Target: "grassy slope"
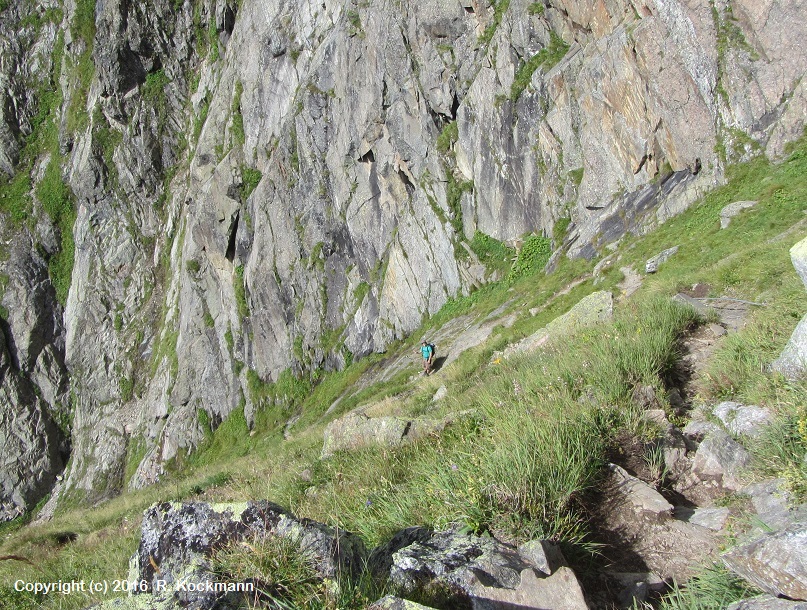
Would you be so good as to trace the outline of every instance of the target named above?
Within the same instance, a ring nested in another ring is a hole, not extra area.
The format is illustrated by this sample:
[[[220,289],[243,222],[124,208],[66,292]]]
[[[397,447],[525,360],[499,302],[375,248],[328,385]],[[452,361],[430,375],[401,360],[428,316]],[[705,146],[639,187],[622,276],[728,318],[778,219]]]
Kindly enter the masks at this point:
[[[681,251],[617,310],[615,323],[568,340],[561,348],[490,366],[491,352],[537,329],[595,289],[588,279],[534,317],[524,314],[511,329],[499,328],[485,345],[470,350],[435,377],[410,384],[415,365],[385,384],[370,387],[342,401],[334,413],[321,417],[334,400],[385,357],[376,355],[329,376],[295,405],[276,403],[259,413],[254,436],[248,435],[240,417],[220,427],[201,451],[183,462],[167,480],[151,488],[123,495],[96,508],[62,514],[43,526],[25,526],[21,521],[1,527],[0,555],[15,553],[34,563],[0,562],[0,600],[11,607],[82,608],[92,600],[79,594],[46,600],[16,594],[9,588],[15,579],[121,578],[126,574],[128,557],[136,549],[141,511],[155,500],[201,499],[223,501],[270,497],[297,513],[359,532],[372,544],[383,540],[398,528],[418,522],[438,526],[455,521],[514,540],[544,535],[575,545],[587,544],[585,514],[578,500],[584,490],[596,484],[609,443],[622,431],[647,438],[655,433],[642,423],[630,398],[635,383],[648,383],[663,390],[666,375],[679,357],[677,339],[696,320],[692,310],[671,305],[666,297],[699,281],[711,284],[714,296],[727,296],[769,304],[753,311],[746,329],[725,340],[701,386],[703,400],[729,397],[766,404],[777,412],[781,421],[764,441],[753,447],[759,473],[787,476],[795,489],[804,492],[807,478],[802,460],[807,442],[806,385],[787,383],[766,373],[763,365],[774,358],[804,312],[803,288],[790,263],[787,249],[807,233],[807,143],[802,142],[788,160],[773,167],[762,158],[732,169],[728,184],[648,236],[627,239],[620,247],[621,258],[596,289],[613,288],[623,275],[616,268],[629,264],[640,270],[645,260],[665,248],[678,244]],[[324,424],[350,408],[404,392],[389,400],[392,409],[410,413],[444,412],[472,408],[476,416],[452,428],[441,438],[395,450],[369,449],[318,461]],[[408,341],[390,347],[387,357],[413,348],[416,338],[459,314],[485,315],[507,301],[519,313],[540,305],[574,279],[584,275],[592,265],[579,261],[563,261],[556,273],[547,277],[540,273],[485,288],[464,299],[451,302]],[[720,231],[718,215],[724,204],[743,199],[759,199],[758,207],[735,218],[728,229]],[[290,440],[283,441],[281,423],[294,408],[303,410]],[[432,394],[443,383],[449,388],[449,398],[433,405]],[[78,533],[77,541],[62,545],[59,534],[66,531]],[[312,482],[302,482],[298,473],[309,468]],[[361,595],[351,605],[361,607]]]

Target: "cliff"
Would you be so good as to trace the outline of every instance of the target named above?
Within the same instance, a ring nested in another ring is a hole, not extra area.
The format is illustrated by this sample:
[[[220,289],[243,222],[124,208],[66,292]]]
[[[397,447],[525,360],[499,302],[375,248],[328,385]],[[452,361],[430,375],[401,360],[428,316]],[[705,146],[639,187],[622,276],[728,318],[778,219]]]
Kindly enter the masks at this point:
[[[673,0],[527,1],[295,2],[157,0],[146,5],[123,0],[31,3],[11,0],[0,13],[0,170],[2,328],[5,346],[0,357],[0,437],[19,459],[2,465],[0,501],[10,513],[30,508],[47,493],[70,458],[54,499],[89,503],[156,480],[167,462],[193,449],[210,429],[241,409],[249,422],[261,405],[249,387],[340,367],[407,334],[454,296],[467,293],[491,278],[468,243],[479,232],[514,245],[528,232],[552,237],[556,256],[594,257],[627,232],[642,233],[676,214],[723,180],[726,164],[762,153],[776,159],[804,129],[807,21],[803,5],[793,0]]]

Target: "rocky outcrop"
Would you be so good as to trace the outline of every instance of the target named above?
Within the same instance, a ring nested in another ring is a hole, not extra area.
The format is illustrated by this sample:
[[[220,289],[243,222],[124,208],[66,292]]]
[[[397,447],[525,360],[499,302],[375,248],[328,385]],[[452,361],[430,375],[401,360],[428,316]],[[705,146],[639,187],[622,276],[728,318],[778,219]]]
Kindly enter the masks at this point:
[[[348,578],[362,570],[365,551],[363,542],[355,535],[304,519],[297,519],[276,505],[266,502],[251,502],[240,505],[211,505],[202,503],[156,504],[146,511],[143,520],[141,541],[133,563],[131,578],[133,582],[146,583],[134,593],[144,597],[144,602],[160,606],[204,609],[237,607],[247,599],[242,591],[215,590],[212,586],[227,579],[250,578],[253,585],[262,586],[254,580],[259,574],[226,576],[214,564],[214,553],[242,543],[254,553],[264,539],[276,537],[287,540],[311,565],[319,578],[332,580],[338,575]],[[190,588],[182,584],[194,583]]]
[[[679,212],[723,179],[725,163],[761,152],[777,157],[804,129],[807,24],[802,6],[780,0],[755,2],[561,1],[550,6],[525,0],[419,3],[330,1],[315,7],[306,3],[214,0],[194,2],[86,3],[11,3],[1,14],[0,170],[13,176],[30,223],[18,222],[20,240],[45,266],[23,272],[30,281],[11,281],[22,290],[15,302],[28,306],[36,324],[10,306],[7,332],[32,367],[20,374],[36,385],[53,414],[68,403],[72,456],[63,493],[88,503],[159,479],[165,463],[192,450],[236,409],[252,415],[270,399],[249,387],[318,368],[334,369],[408,334],[450,298],[467,292],[488,277],[467,254],[466,241],[478,231],[516,246],[526,232],[550,235],[558,219],[570,219],[559,246],[570,255],[592,258],[626,232],[642,232]],[[57,207],[40,184],[70,185]],[[64,308],[40,299],[56,287]],[[127,459],[141,462],[128,481]],[[3,226],[15,211],[3,204]]]

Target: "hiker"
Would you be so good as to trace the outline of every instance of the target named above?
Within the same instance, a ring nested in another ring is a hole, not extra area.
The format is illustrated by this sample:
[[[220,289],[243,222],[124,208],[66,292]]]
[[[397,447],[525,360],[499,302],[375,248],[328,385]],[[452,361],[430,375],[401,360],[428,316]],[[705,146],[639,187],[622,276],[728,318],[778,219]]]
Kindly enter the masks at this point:
[[[428,343],[426,340],[423,340],[421,344],[420,350],[423,360],[423,366],[424,374],[428,376],[431,372],[431,368],[433,363],[434,355],[435,351],[433,345]]]

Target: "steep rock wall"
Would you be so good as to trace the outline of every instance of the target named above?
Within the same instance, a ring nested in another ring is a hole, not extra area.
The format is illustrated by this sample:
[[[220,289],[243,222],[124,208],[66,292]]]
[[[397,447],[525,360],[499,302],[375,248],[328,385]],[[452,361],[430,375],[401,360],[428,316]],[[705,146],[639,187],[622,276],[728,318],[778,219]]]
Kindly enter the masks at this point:
[[[259,406],[248,386],[279,379],[282,372],[340,368],[346,359],[377,351],[416,328],[424,316],[486,279],[465,260],[462,242],[478,231],[513,243],[530,231],[550,235],[559,218],[571,219],[557,254],[592,257],[627,231],[642,232],[680,211],[722,180],[725,163],[763,152],[775,158],[804,129],[805,8],[795,1],[698,0],[500,1],[349,2],[161,1],[142,3],[82,1],[41,7],[38,25],[26,34],[24,2],[0,12],[2,76],[9,83],[0,123],[0,170],[32,181],[30,220],[19,225],[27,247],[7,248],[4,328],[19,374],[39,388],[47,413],[64,413],[73,454],[58,498],[86,502],[157,480],[165,462],[194,449],[209,430],[239,409],[250,422]],[[44,214],[38,186],[55,165],[71,190],[74,254],[68,293],[51,263],[67,250],[64,216]],[[36,147],[27,138],[43,105],[30,83],[47,84],[58,96],[52,105],[53,143]],[[47,47],[63,49],[48,61]]]

